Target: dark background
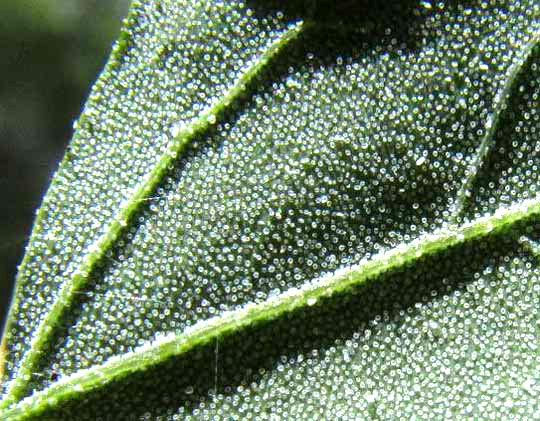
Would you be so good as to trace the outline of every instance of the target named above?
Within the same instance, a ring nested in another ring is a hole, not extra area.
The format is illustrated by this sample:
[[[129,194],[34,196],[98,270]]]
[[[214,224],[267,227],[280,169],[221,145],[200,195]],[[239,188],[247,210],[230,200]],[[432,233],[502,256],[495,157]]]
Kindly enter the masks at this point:
[[[106,61],[129,5],[129,0],[0,0],[0,329],[4,324],[17,267],[21,260],[32,226],[33,218],[73,132],[72,125],[80,113],[90,89]]]

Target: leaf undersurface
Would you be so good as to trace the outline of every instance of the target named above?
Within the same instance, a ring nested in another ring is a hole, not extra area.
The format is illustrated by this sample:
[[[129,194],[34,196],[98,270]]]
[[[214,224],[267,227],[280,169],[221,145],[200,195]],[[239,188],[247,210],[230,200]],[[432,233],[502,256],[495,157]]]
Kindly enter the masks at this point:
[[[174,1],[134,1],[118,42],[77,123],[75,135],[43,201],[17,280],[17,287],[4,335],[4,393],[0,408],[1,419],[275,419],[534,418],[540,415],[540,382],[539,161],[540,7],[534,0],[417,2],[337,1]]]

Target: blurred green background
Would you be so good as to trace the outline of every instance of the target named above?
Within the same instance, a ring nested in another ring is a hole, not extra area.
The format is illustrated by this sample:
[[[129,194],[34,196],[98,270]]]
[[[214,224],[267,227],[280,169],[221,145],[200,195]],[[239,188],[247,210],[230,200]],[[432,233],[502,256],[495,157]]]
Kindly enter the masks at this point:
[[[73,121],[77,119],[91,87],[105,63],[131,0],[0,0],[0,240],[0,327],[4,324],[17,267],[20,262],[31,230],[33,218],[73,132]]]

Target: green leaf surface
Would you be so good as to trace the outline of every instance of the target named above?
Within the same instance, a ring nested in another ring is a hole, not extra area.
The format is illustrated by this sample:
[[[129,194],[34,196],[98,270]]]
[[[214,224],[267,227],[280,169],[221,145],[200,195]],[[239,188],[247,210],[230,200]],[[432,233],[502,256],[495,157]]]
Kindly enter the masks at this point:
[[[17,280],[17,288],[4,335],[4,395],[0,407],[0,419],[331,419],[534,419],[540,417],[540,221],[539,171],[540,5],[534,0],[420,1],[164,1],[134,1],[121,36],[76,125],[76,133],[44,199]]]

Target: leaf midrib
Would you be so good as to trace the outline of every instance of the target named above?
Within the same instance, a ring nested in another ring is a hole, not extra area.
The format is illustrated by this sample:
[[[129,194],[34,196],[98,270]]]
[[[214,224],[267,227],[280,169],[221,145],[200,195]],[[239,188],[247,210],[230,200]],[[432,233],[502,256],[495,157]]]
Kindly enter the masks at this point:
[[[499,235],[519,223],[529,218],[540,216],[540,195],[531,199],[507,208],[500,208],[494,214],[480,218],[459,227],[442,228],[433,233],[416,239],[405,245],[401,245],[350,267],[344,268],[305,285],[301,288],[294,288],[258,304],[249,304],[236,310],[224,313],[212,319],[201,321],[180,334],[171,334],[158,339],[131,352],[110,358],[105,363],[82,370],[64,378],[51,386],[26,398],[0,414],[5,419],[15,420],[37,415],[80,395],[126,377],[135,372],[141,372],[166,360],[186,353],[201,345],[208,344],[213,340],[259,322],[274,319],[286,313],[316,304],[319,299],[336,294],[393,270],[397,270],[427,257],[432,256],[472,241],[477,241],[490,236]]]

